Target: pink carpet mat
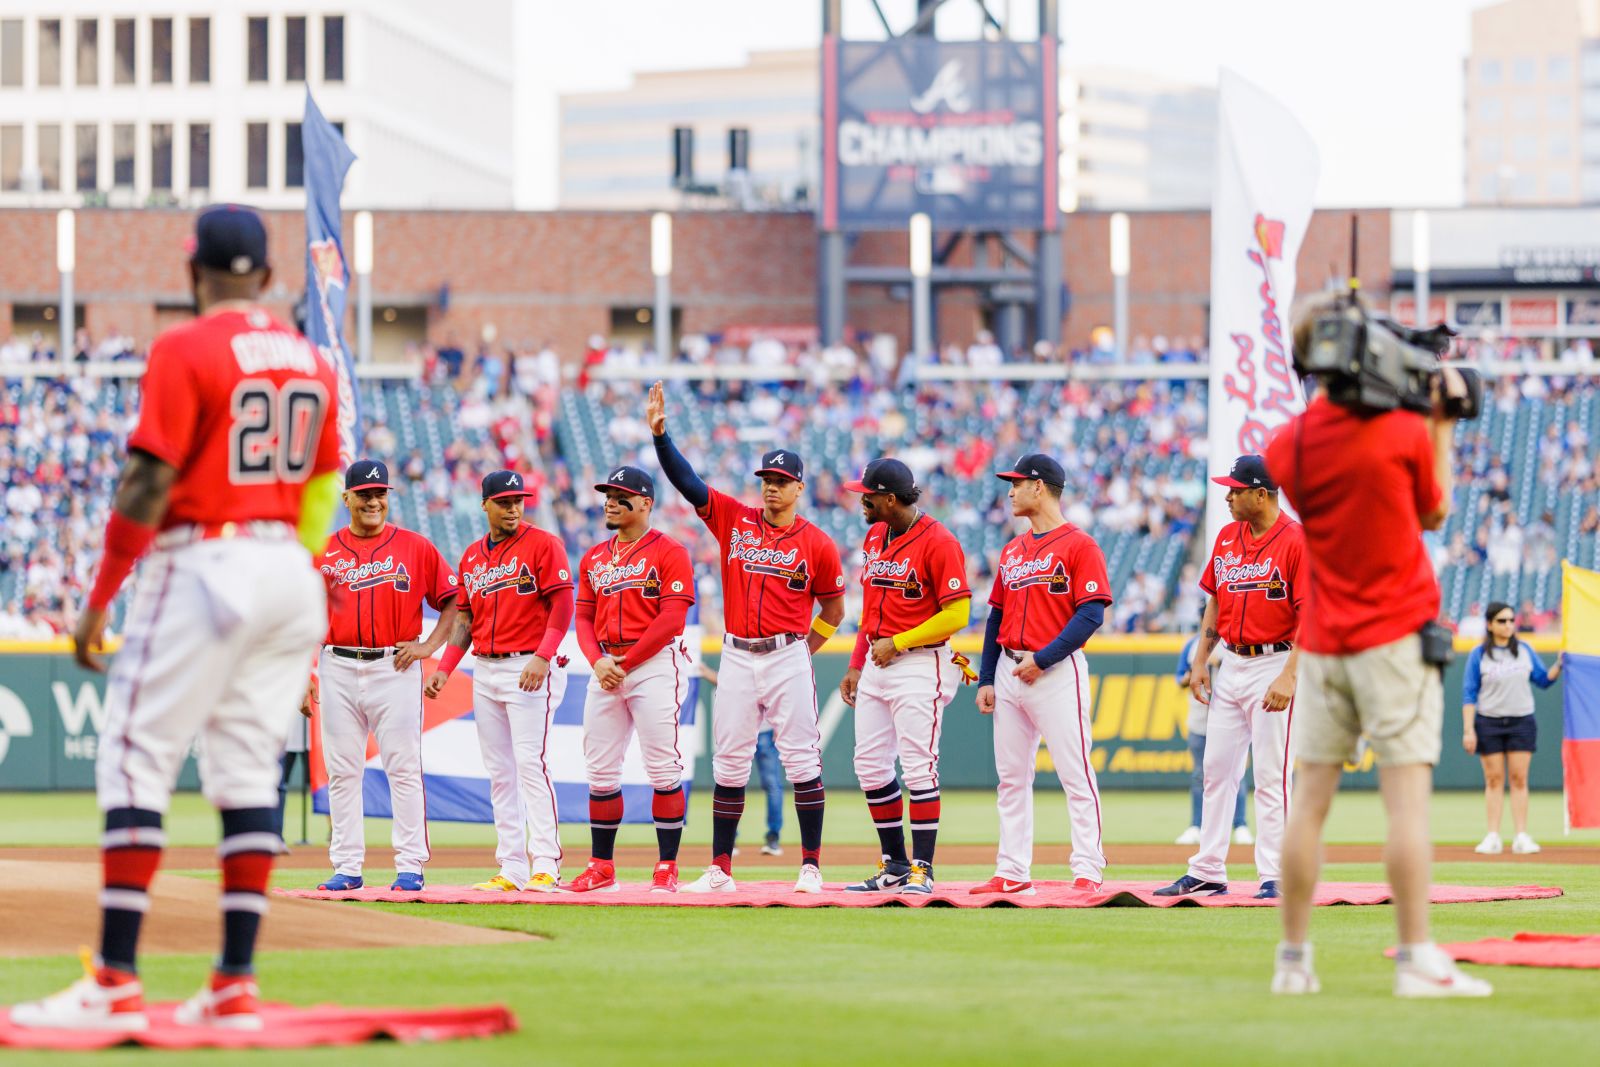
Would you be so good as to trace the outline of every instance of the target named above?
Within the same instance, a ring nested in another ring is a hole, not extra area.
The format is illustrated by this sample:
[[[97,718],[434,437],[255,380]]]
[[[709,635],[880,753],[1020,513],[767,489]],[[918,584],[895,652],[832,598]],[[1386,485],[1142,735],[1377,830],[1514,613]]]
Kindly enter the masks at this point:
[[[1485,964],[1557,968],[1600,969],[1600,936],[1518,933],[1512,939],[1488,938],[1476,941],[1440,945],[1458,961]]]
[[[332,1004],[305,1008],[265,1002],[259,1007],[264,1026],[257,1032],[181,1026],[172,1021],[175,1002],[147,1005],[148,1029],[135,1033],[99,1031],[30,1029],[12,1025],[9,1009],[0,1009],[0,1047],[70,1051],[99,1049],[120,1045],[138,1045],[166,1049],[220,1048],[305,1048],[317,1046],[349,1046],[386,1038],[409,1043],[485,1037],[517,1030],[517,1021],[509,1009],[500,1005],[420,1009],[340,1007]]]
[[[644,884],[624,884],[619,891],[606,893],[534,892],[505,893],[475,890],[459,886],[434,886],[415,894],[374,887],[341,893],[309,889],[274,889],[275,894],[305,899],[453,904],[536,904],[609,906],[790,907],[959,907],[1010,906],[1043,908],[1136,907],[1272,907],[1276,901],[1255,899],[1256,883],[1233,882],[1228,896],[1167,898],[1153,895],[1165,882],[1107,882],[1099,892],[1076,890],[1067,882],[1034,882],[1035,896],[970,895],[971,882],[940,883],[932,896],[843,892],[841,884],[828,884],[822,894],[796,894],[789,882],[742,882],[734,894],[651,893]],[[1533,886],[1485,887],[1435,885],[1432,897],[1433,903],[1472,903],[1499,900],[1552,898],[1563,895],[1560,888]],[[1314,903],[1321,905],[1369,905],[1390,902],[1387,885],[1362,883],[1321,883]]]

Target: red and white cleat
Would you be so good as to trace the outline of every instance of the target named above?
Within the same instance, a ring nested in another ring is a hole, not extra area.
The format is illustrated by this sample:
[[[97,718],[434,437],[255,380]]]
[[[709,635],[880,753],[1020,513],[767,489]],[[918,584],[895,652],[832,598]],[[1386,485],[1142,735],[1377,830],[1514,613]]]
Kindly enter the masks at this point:
[[[568,891],[575,893],[598,892],[615,892],[621,890],[615,878],[614,861],[591,858],[586,869],[577,876],[567,887]]]
[[[19,1027],[79,1030],[143,1031],[148,1027],[142,996],[142,985],[136,975],[103,967],[95,968],[86,965],[86,975],[61,992],[37,1001],[17,1004],[9,1010],[11,1022]]]
[[[649,892],[662,893],[675,893],[678,889],[679,879],[677,863],[673,860],[662,860],[655,866]]]
[[[1098,893],[1103,891],[1103,883],[1097,881],[1093,881],[1086,877],[1077,877],[1072,884],[1072,889],[1088,892]]]
[[[973,895],[983,895],[987,894],[1029,896],[1037,895],[1030,880],[1017,881],[996,876],[986,882],[972,887],[968,892]]]
[[[243,1030],[260,1030],[263,1024],[258,1011],[258,988],[253,976],[213,973],[211,979],[197,994],[178,1006],[174,1012],[174,1021],[180,1025]]]

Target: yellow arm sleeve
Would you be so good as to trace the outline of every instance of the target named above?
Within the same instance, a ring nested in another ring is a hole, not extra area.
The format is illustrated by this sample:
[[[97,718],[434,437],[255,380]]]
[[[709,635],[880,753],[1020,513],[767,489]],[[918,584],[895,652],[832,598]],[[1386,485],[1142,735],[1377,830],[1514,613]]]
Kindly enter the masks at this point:
[[[297,529],[299,539],[309,552],[316,556],[322,552],[329,538],[334,515],[340,499],[339,474],[334,470],[307,481],[302,498],[301,513]]]
[[[970,620],[970,598],[962,598],[951,602],[930,618],[917,626],[894,636],[893,641],[896,648],[901,651],[946,640],[966,627]]]

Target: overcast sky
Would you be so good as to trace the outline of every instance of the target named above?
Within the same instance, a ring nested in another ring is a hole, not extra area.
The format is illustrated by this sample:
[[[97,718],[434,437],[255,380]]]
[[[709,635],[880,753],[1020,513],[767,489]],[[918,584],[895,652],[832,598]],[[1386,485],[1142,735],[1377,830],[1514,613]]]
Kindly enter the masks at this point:
[[[1063,63],[1121,66],[1214,86],[1220,66],[1231,67],[1278,97],[1305,125],[1322,153],[1319,206],[1445,206],[1461,202],[1462,64],[1470,42],[1470,13],[1486,0],[1141,0],[1060,0]],[[519,32],[524,45],[518,122],[531,133],[519,146],[520,205],[532,208],[554,207],[556,197],[556,97],[563,92],[625,87],[635,71],[741,65],[750,51],[817,46],[820,39],[821,0],[519,0]],[[871,39],[884,35],[868,0],[844,0],[846,38]],[[951,0],[939,23],[943,37],[974,37],[977,6],[972,0]],[[991,0],[990,10],[1015,19],[1015,37],[1035,35],[1037,0]],[[880,0],[896,27],[909,23],[916,0]]]

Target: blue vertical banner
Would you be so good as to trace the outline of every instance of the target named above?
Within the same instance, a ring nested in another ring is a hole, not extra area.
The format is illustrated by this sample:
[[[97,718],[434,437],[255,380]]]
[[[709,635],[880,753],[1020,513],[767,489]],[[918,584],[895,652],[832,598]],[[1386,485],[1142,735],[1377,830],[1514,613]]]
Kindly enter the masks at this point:
[[[340,196],[347,171],[356,158],[339,132],[325,119],[308,89],[301,132],[306,200],[305,223],[307,247],[305,332],[327,362],[336,370],[338,381],[338,425],[341,465],[348,466],[357,456],[361,419],[352,355],[343,336],[349,276],[342,247]]]

